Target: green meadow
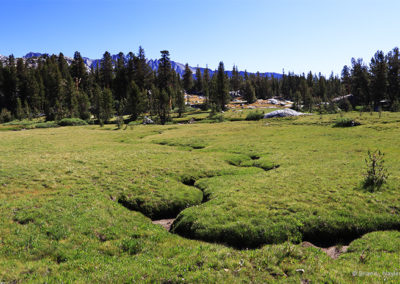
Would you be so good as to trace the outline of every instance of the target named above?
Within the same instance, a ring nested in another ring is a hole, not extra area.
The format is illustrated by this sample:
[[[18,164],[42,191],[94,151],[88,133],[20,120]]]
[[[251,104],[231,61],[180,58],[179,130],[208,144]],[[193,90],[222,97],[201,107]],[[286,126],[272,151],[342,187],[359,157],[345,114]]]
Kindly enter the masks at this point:
[[[356,283],[399,282],[400,240],[400,113],[348,113],[343,116],[359,121],[361,125],[353,127],[333,127],[338,115],[318,115],[244,122],[245,114],[229,112],[224,114],[228,122],[180,124],[189,120],[197,121],[209,117],[206,113],[194,114],[169,125],[131,125],[120,131],[113,125],[98,126],[94,125],[34,129],[11,131],[26,128],[0,125],[0,282],[11,283],[29,282],[86,283],[90,282],[209,283],[264,283],[337,283],[352,282]],[[366,171],[367,151],[377,149],[385,153],[385,163],[389,176],[386,184],[374,193],[364,189],[362,185]],[[334,260],[318,247],[328,248],[332,246],[349,247]],[[151,220],[176,218],[169,232]],[[303,242],[310,242],[316,246],[305,246]]]

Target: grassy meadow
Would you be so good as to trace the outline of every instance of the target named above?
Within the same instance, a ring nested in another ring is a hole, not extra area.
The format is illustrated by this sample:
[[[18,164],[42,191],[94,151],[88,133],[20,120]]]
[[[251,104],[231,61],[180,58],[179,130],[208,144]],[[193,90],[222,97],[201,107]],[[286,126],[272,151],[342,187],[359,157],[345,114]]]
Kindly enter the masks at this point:
[[[216,123],[204,123],[160,125],[134,125],[123,130],[116,130],[114,125],[97,126],[93,125],[12,131],[11,126],[1,126],[0,139],[0,282],[72,282],[77,283],[100,282],[226,283],[233,282],[322,283],[353,283],[399,282],[400,229],[400,113],[367,114],[349,113],[343,116],[356,119],[361,125],[353,127],[332,127],[339,115],[310,116],[244,122],[245,114],[229,112],[223,115],[231,121]],[[377,149],[385,153],[385,165],[389,173],[388,182],[378,192],[370,192],[362,188],[367,151]],[[320,249],[301,245],[304,240],[319,246],[349,245],[347,251],[334,260]],[[170,233],[151,220],[175,218]],[[176,121],[201,120],[209,114],[199,113]]]

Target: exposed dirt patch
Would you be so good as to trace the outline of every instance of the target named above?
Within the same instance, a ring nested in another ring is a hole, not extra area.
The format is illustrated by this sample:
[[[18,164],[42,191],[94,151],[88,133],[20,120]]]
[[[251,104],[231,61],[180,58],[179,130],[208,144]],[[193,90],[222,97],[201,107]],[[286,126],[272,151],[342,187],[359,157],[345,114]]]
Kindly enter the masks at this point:
[[[175,219],[176,218],[171,218],[173,219],[169,219],[153,220],[152,223],[155,224],[160,225],[166,229],[168,231],[170,231],[170,229]]]
[[[340,245],[328,247],[327,248],[319,247],[309,242],[306,241],[301,244],[303,248],[304,247],[314,247],[319,249],[326,253],[327,255],[333,259],[337,259],[342,253],[346,253],[348,249],[349,246],[342,246]]]

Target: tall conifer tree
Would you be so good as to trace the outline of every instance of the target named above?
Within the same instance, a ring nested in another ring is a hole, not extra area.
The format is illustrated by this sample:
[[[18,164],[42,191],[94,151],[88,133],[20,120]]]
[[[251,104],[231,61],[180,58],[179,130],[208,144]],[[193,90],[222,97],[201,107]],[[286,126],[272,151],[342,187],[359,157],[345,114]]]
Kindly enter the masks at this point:
[[[386,57],[382,51],[377,51],[374,56],[371,60],[370,67],[371,78],[370,82],[371,86],[371,93],[374,106],[376,108],[379,106],[380,100],[386,98],[388,83],[388,71]]]
[[[224,65],[222,61],[219,64],[217,75],[216,88],[217,103],[220,110],[226,110],[226,104],[229,103],[230,98],[229,93],[229,83],[227,75],[225,74]]]
[[[185,69],[183,76],[183,86],[187,94],[188,93],[191,91],[191,90],[193,86],[193,73],[189,67],[187,63],[186,62]]]
[[[195,90],[198,94],[199,93],[203,92],[203,80],[200,68],[198,68],[196,69],[196,73]]]
[[[400,59],[399,48],[395,47],[392,51],[389,52],[388,57],[388,92],[387,92],[393,111],[393,107],[397,104],[398,106],[400,99]]]
[[[107,50],[104,54],[100,64],[100,74],[102,86],[104,88],[112,89],[113,73],[113,61],[111,56],[109,52]]]

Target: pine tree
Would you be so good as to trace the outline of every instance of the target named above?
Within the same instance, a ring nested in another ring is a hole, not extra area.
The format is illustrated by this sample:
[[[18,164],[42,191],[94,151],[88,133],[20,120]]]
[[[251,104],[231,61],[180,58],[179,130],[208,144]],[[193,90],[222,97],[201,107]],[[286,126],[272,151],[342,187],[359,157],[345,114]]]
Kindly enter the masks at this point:
[[[118,58],[116,63],[115,72],[115,78],[113,83],[114,97],[117,101],[120,101],[127,98],[127,88],[128,84],[127,71],[125,67],[125,59],[124,55],[121,51],[118,55]]]
[[[391,109],[396,109],[394,108],[395,106],[397,110],[398,103],[400,100],[400,57],[399,50],[396,46],[392,51],[389,52],[388,57],[388,90],[387,94],[391,104]]]
[[[129,114],[130,112],[131,116],[131,121],[135,121],[141,113],[145,110],[146,106],[146,97],[144,94],[136,84],[135,81],[131,81],[128,91],[128,95],[127,108]]]
[[[159,61],[159,63],[157,75],[158,86],[160,90],[164,89],[165,90],[167,89],[170,83],[171,79],[171,64],[169,56],[169,51],[165,50],[164,50],[162,51],[161,52],[161,57]]]
[[[314,82],[314,77],[311,71],[307,74],[307,76],[306,81],[309,88],[313,88]]]
[[[184,99],[184,97],[182,85],[180,80],[180,76],[175,70],[171,70],[172,72],[172,79],[170,89],[171,94],[172,98],[171,103],[171,109],[174,109],[180,106],[178,106],[181,94],[183,97],[183,101]],[[183,109],[184,111],[184,106]]]
[[[260,98],[264,98],[265,96],[265,92],[263,88],[263,84],[262,83],[263,79],[258,71],[255,78],[255,80],[251,81],[251,83],[255,91],[255,99]]]
[[[79,101],[78,99],[80,95],[79,92],[79,90],[74,90],[70,92],[69,105],[69,116],[74,118],[74,117],[76,118],[80,116],[79,107]]]
[[[25,64],[22,58],[18,58],[17,61],[16,71],[17,73],[17,97],[20,98],[21,102],[26,100],[29,90],[27,71],[26,65]]]
[[[65,79],[71,80],[71,75],[70,68],[63,54],[64,53],[59,53],[58,58],[58,67],[60,71],[62,78]],[[78,60],[78,56],[77,53],[74,57],[74,59],[71,65],[71,70],[73,65],[78,65],[77,60]],[[78,68],[83,68],[81,67],[75,66],[74,69],[75,72]],[[83,59],[81,57],[83,64],[84,65]],[[84,70],[86,71],[86,66]],[[86,76],[86,74],[82,75],[85,76]],[[76,56],[76,60],[75,58]]]
[[[308,111],[312,111],[313,100],[311,95],[310,90],[311,89],[307,83],[307,81],[303,80],[300,85],[300,90],[302,98],[303,105],[303,109]]]
[[[75,84],[77,90],[79,88],[83,90],[87,88],[87,80],[88,76],[86,66],[83,59],[81,55],[77,50],[74,54],[74,56],[73,60],[71,64],[71,76]],[[66,62],[65,63],[62,55],[62,58],[59,58],[59,65],[63,69],[60,69],[61,77],[66,79],[67,78],[63,76],[69,76],[66,74],[62,74],[67,72],[64,70],[64,64],[65,66]]]
[[[100,86],[102,85],[102,82],[100,70],[100,65],[98,64],[96,64],[95,70],[93,75],[94,79],[94,82]]]
[[[31,115],[31,111],[28,103],[26,99],[24,102],[23,112],[24,110],[24,117],[29,119],[30,121],[32,117]]]
[[[180,78],[178,74],[176,74],[175,79],[176,88],[175,86],[176,101],[176,105],[178,108],[178,113],[179,117],[182,117],[182,115],[185,110],[185,101],[184,92],[181,86],[181,83]],[[201,77],[201,74],[200,75]]]
[[[232,90],[235,91],[237,91],[241,89],[241,83],[242,78],[239,73],[237,66],[234,65],[233,67],[231,81]]]
[[[86,93],[82,91],[79,91],[77,95],[77,101],[79,117],[84,120],[89,120],[91,116],[90,111],[90,102],[88,97]]]
[[[325,77],[324,76],[320,76],[318,82],[316,86],[317,86],[317,91],[316,89],[315,95],[319,97],[320,98],[322,102],[328,102],[327,90],[327,86]]]
[[[300,106],[301,94],[299,90],[297,90],[294,94],[293,103],[292,109],[293,107],[293,109],[298,111],[299,109],[300,111]]]
[[[245,86],[243,92],[243,97],[247,102],[249,104],[254,103],[256,100],[255,90],[250,80],[247,80],[245,84]]]
[[[186,62],[185,69],[183,76],[183,86],[187,94],[188,93],[191,91],[191,90],[193,86],[193,73],[189,67],[187,63]]]
[[[100,76],[103,89],[104,88],[110,89],[112,88],[113,74],[113,62],[110,54],[107,50],[104,54],[100,64]]]
[[[96,84],[93,87],[93,103],[92,101],[94,116],[98,119],[100,126],[102,126],[111,118],[113,114],[113,101],[112,94],[111,90],[107,89],[101,90],[100,86]]]
[[[226,104],[228,104],[230,99],[229,92],[229,88],[228,84],[229,84],[227,76],[225,73],[224,66],[222,60],[219,64],[217,75],[216,94],[217,98],[217,102],[221,110],[226,110]]]
[[[93,87],[92,99],[93,113],[96,119],[99,120],[100,125],[102,125],[103,121],[101,121],[102,105],[102,91],[99,85],[97,84],[96,83]]]
[[[35,97],[32,98],[32,101],[34,109],[36,113],[45,113],[44,108],[45,102],[44,104],[45,98],[45,89],[43,81],[43,79],[40,73],[38,73],[35,79],[36,79],[37,84],[38,88],[38,93],[36,94],[35,92]]]
[[[18,97],[16,100],[16,119],[21,120],[24,118],[24,114],[22,106],[21,99]]]
[[[108,122],[108,121],[113,115],[114,110],[113,109],[113,99],[111,90],[107,88],[106,88],[101,92],[100,111],[100,120],[103,122]]]
[[[209,104],[213,111],[217,112],[221,111],[220,105],[218,101],[218,97],[217,80],[217,75],[215,72],[210,79],[209,88],[209,93],[210,91],[209,98]]]
[[[166,49],[161,52],[161,59],[159,60],[159,64],[157,77],[158,87],[158,92],[156,87],[152,92],[154,91],[154,99],[156,114],[157,112],[161,124],[165,124],[169,117],[170,106],[172,99],[171,78],[172,80],[171,64],[169,56],[169,53]]]
[[[123,115],[127,105],[127,101],[124,97],[124,99],[116,100],[115,103],[115,107],[117,114],[116,121],[117,129],[121,129],[124,123]]]
[[[344,86],[344,91],[345,91],[344,95],[347,95],[351,93],[351,76],[349,67],[346,65],[345,65],[342,70],[341,75],[341,79]]]
[[[161,89],[160,94],[157,101],[158,101],[157,106],[158,104],[157,112],[158,110],[158,115],[160,119],[160,123],[163,124],[165,124],[168,119],[169,115],[169,104],[170,98],[167,90],[165,89]]]
[[[196,93],[202,93],[203,91],[203,80],[200,68],[197,68],[196,70],[196,74],[195,89]]]
[[[207,66],[204,70],[203,75],[203,94],[205,98],[205,104],[204,108],[207,109],[210,107],[210,81],[209,70]]]
[[[377,51],[374,56],[371,60],[370,67],[371,81],[370,79],[371,88],[371,92],[374,108],[378,108],[379,104],[382,99],[386,98],[388,83],[388,70],[386,58],[382,51]]]
[[[307,87],[305,90],[304,96],[303,99],[304,105],[304,109],[310,112],[312,111],[313,103],[313,98],[310,92],[310,88]]]
[[[351,81],[351,91],[355,98],[357,103],[361,103],[365,106],[369,106],[372,102],[370,97],[369,86],[369,76],[367,67],[364,64],[362,59],[356,59],[352,58]]]
[[[266,93],[264,99],[268,98],[272,98],[273,97],[273,93],[272,84],[273,79],[270,80],[266,77],[264,81]]]
[[[15,59],[13,55],[9,55],[8,62],[7,66],[3,69],[3,79],[4,77],[3,89],[5,101],[3,107],[9,110],[11,110],[11,112],[15,114],[15,111],[17,103],[16,98],[17,100],[18,94],[18,82],[17,73],[15,65]]]
[[[5,105],[5,98],[6,100],[4,93],[4,83],[3,68],[3,63],[4,62],[0,61],[0,109],[4,109],[3,108]]]
[[[150,67],[146,62],[145,54],[144,50],[140,45],[137,57],[136,56],[134,60],[135,66],[135,82],[142,91],[146,89],[147,90],[151,89],[152,82],[153,72]]]
[[[64,96],[63,89],[63,81],[58,66],[57,58],[54,56],[50,56],[52,57],[47,57],[43,67],[43,74],[42,76],[44,88],[44,112],[46,116],[46,120],[52,121],[62,117],[61,113],[64,113],[64,110],[62,102],[60,102],[59,97]]]
[[[129,52],[127,56],[126,71],[126,78],[127,82],[130,82],[135,80],[135,63],[137,59],[133,52]]]

